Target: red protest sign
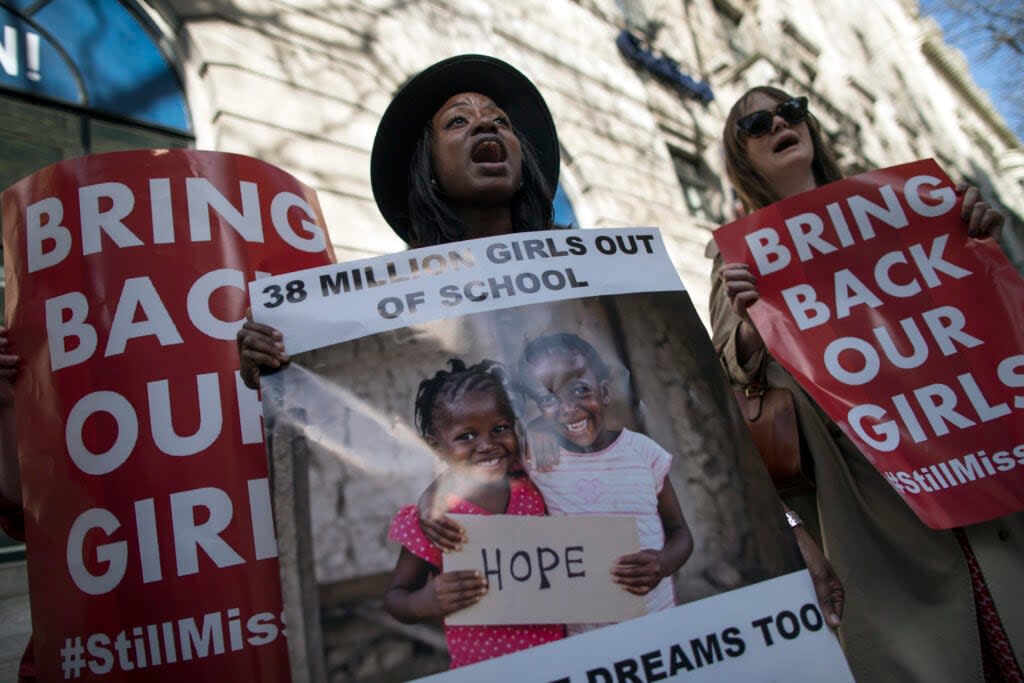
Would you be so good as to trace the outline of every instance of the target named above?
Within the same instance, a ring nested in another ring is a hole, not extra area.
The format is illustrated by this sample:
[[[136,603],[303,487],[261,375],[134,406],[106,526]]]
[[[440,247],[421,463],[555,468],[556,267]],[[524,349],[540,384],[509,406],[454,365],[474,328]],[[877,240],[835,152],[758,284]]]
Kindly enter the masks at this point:
[[[246,284],[256,277],[320,265],[334,260],[315,195],[292,177],[260,160],[221,153],[176,150],[115,153],[64,161],[35,173],[2,194],[10,348],[23,359],[14,393],[25,510],[33,628],[40,679],[143,681],[218,680],[280,681],[288,679],[287,648],[258,396],[240,382],[234,339],[247,304]]]
[[[749,311],[769,350],[845,432],[926,524],[939,529],[975,523],[1024,509],[1024,283],[993,240],[969,240],[953,185],[933,160],[928,160],[863,174],[776,203],[716,231],[715,238],[726,262],[747,262],[756,278],[762,300]]]

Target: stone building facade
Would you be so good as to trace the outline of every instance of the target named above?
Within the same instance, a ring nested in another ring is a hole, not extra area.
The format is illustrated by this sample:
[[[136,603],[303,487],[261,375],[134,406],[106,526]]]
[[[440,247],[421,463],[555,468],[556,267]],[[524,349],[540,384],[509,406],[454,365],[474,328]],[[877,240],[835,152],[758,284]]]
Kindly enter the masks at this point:
[[[368,157],[377,121],[395,88],[422,67],[451,54],[474,51],[496,55],[516,65],[537,83],[553,112],[563,150],[562,184],[581,227],[660,226],[681,275],[702,313],[709,289],[704,248],[714,227],[734,216],[730,191],[725,181],[720,140],[723,119],[735,98],[753,84],[772,83],[809,96],[848,173],[933,156],[951,173],[970,179],[1007,210],[1017,229],[1007,230],[1006,244],[1019,268],[1024,262],[1024,239],[1019,227],[1024,211],[1024,151],[986,96],[972,83],[962,56],[944,44],[936,24],[918,16],[914,0],[872,0],[854,5],[837,0],[809,4],[790,0],[521,0],[514,2],[423,1],[410,3],[327,0],[160,0],[151,4],[165,22],[181,59],[198,147],[249,154],[283,167],[317,189],[339,258],[387,253],[403,247],[377,214],[368,183]],[[633,58],[621,47],[624,29],[633,39]]]
[[[730,104],[749,86],[768,82],[808,96],[847,173],[932,156],[949,172],[979,185],[1009,216],[1002,242],[1020,271],[1024,263],[1024,148],[970,77],[962,56],[946,45],[936,24],[919,16],[915,0],[818,0],[505,0],[105,0],[137,15],[179,79],[189,115],[188,129],[168,136],[163,128],[141,127],[149,137],[125,135],[103,146],[87,135],[55,148],[45,163],[76,154],[130,146],[184,145],[255,156],[286,170],[317,190],[339,260],[394,252],[404,247],[376,212],[369,185],[369,153],[377,123],[397,86],[426,65],[455,53],[480,52],[504,58],[531,77],[544,95],[558,127],[562,149],[562,187],[580,227],[660,226],[674,262],[706,324],[709,262],[703,254],[713,228],[736,216],[722,161],[721,128]],[[11,562],[0,607],[13,633],[0,633],[4,648],[0,676],[6,680],[26,630],[22,568]],[[48,107],[47,100],[3,89],[0,126],[10,128],[17,106]],[[348,595],[370,590],[371,576],[327,586],[326,598],[342,605]],[[418,631],[409,636],[422,644],[438,634]],[[0,7],[24,8],[38,3],[11,1]]]

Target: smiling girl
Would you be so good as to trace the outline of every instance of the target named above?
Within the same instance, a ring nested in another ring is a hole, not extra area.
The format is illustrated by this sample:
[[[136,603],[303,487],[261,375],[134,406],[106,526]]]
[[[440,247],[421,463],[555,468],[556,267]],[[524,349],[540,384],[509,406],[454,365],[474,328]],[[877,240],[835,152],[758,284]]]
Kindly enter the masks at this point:
[[[499,364],[485,360],[468,368],[460,359],[450,360],[451,371],[442,370],[420,384],[415,404],[415,418],[421,436],[448,467],[436,483],[436,494],[448,512],[466,514],[498,514],[544,516],[545,504],[536,488],[517,466],[520,455],[515,416],[504,387],[504,371]],[[384,599],[384,607],[393,617],[408,624],[442,617],[475,604],[487,592],[487,584],[479,572],[468,570],[443,572],[443,555],[420,530],[416,505],[405,506],[392,521],[389,537],[403,545]],[[565,628],[560,625],[484,626],[444,626],[451,660],[451,669],[564,638]]]
[[[610,402],[610,369],[591,344],[575,334],[561,333],[536,338],[525,347],[519,365],[520,381],[536,403],[542,415],[530,425],[532,433],[542,429],[555,435],[561,450],[558,462],[549,468],[536,470],[530,475],[542,493],[552,516],[583,515],[619,515],[635,517],[642,550],[620,557],[612,570],[613,580],[629,592],[643,596],[648,614],[675,606],[671,577],[692,554],[694,543],[668,474],[672,456],[649,437],[626,429],[609,429],[606,413]],[[597,625],[569,624],[569,635],[589,630]]]

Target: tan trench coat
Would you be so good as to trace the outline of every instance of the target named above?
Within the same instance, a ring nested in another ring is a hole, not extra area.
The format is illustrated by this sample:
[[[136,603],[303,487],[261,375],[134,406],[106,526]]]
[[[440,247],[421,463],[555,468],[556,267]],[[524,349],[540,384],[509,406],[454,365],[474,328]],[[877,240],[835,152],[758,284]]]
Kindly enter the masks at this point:
[[[972,586],[963,552],[951,531],[934,531],[925,526],[852,443],[798,385],[792,376],[770,354],[767,359],[767,384],[790,389],[795,398],[799,428],[814,462],[819,520],[824,550],[846,588],[846,602],[839,636],[856,679],[863,682],[918,681],[959,683],[984,681]],[[1019,513],[965,529],[1019,663],[1024,661],[1024,514]],[[747,384],[766,352],[762,350],[742,366],[737,362],[735,338],[740,319],[732,310],[718,274],[722,261],[712,243],[707,255],[714,258],[711,309],[714,344],[733,382]]]

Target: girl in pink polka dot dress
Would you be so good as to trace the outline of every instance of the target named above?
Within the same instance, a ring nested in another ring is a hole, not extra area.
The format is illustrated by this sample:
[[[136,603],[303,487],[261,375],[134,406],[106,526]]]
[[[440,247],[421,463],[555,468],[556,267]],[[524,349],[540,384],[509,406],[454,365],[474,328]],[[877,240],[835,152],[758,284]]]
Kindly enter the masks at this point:
[[[503,514],[545,516],[544,499],[518,465],[520,453],[515,426],[515,415],[504,387],[503,369],[499,364],[486,360],[469,367],[457,359],[450,360],[451,371],[442,370],[420,384],[415,406],[417,426],[423,438],[448,466],[435,486],[449,513],[474,514]],[[397,514],[390,527],[389,537],[403,545],[384,599],[385,610],[405,624],[440,618],[476,603],[487,591],[487,584],[481,573],[471,570],[443,572],[443,556],[420,529],[416,505],[408,505]],[[444,626],[452,669],[564,638],[566,629],[560,625]]]

